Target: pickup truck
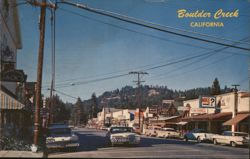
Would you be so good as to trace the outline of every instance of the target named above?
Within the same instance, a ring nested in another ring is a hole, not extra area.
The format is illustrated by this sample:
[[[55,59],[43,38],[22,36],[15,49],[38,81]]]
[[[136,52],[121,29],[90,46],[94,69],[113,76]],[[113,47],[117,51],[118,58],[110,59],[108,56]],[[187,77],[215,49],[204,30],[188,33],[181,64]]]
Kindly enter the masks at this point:
[[[223,135],[213,135],[213,142],[215,145],[217,144],[221,144],[232,145],[230,146],[234,147],[242,145],[247,145],[245,146],[249,145],[249,137],[248,133],[240,132],[225,131],[221,134]]]
[[[214,134],[210,133],[207,133],[205,130],[201,129],[196,129],[192,130],[192,131],[185,134],[184,135],[184,140],[186,141],[190,140],[194,140],[198,142],[198,143],[206,141],[211,142],[212,142],[212,138]]]

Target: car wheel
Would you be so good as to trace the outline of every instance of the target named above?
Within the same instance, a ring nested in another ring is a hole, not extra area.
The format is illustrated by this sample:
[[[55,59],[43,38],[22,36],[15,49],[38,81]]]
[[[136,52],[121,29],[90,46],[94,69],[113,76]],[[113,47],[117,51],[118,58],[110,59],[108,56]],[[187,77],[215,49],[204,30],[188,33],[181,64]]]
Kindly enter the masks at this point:
[[[198,144],[199,143],[201,143],[201,140],[199,136],[197,139]]]
[[[77,147],[72,147],[68,149],[71,151],[69,152],[77,152],[78,147],[77,149]]]
[[[219,144],[218,143],[216,139],[213,139],[213,144],[215,145]]]
[[[184,139],[187,143],[188,141],[188,139],[185,135]]]
[[[237,145],[235,142],[231,141],[231,145],[232,147],[236,147]]]

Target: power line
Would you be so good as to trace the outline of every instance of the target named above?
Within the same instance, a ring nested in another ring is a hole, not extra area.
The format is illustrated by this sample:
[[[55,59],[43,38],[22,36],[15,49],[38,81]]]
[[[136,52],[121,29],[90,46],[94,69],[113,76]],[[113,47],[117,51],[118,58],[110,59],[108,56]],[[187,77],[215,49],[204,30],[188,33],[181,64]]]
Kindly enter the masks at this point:
[[[133,32],[139,33],[144,35],[153,37],[158,39],[168,41],[172,41],[164,38],[163,38],[155,36],[148,34],[143,33],[133,30],[122,27],[108,23],[98,20],[85,16],[82,15],[72,11],[70,11],[66,9],[61,8],[57,7],[60,9],[66,12],[68,12],[75,15],[80,16],[84,18],[85,18],[96,21],[102,23],[116,27],[122,29]],[[63,81],[60,82],[63,82],[75,80],[80,78],[76,78],[72,79],[68,79]],[[102,74],[102,75],[106,75],[114,73],[118,73],[118,71],[114,72],[111,72],[106,74]],[[211,48],[200,47],[200,48],[209,49]],[[94,76],[89,76],[92,77],[96,77]],[[241,41],[238,43],[242,43]],[[193,45],[191,44],[187,46]],[[228,51],[228,53],[232,53],[230,52]],[[144,67],[146,66],[142,66],[142,68]],[[126,69],[127,71],[129,70],[127,69]],[[197,45],[196,47],[198,47]],[[96,76],[98,76],[97,74]],[[84,78],[86,78],[85,76]],[[64,85],[63,83],[62,85]]]
[[[206,56],[200,58],[195,61],[189,63],[181,66],[182,67],[178,67],[174,69],[163,74],[157,75],[156,74],[157,77],[162,76],[164,76],[176,71],[179,71],[181,69],[186,68],[190,66],[195,64],[204,60],[206,60],[206,58],[207,58],[216,54],[217,53],[211,53]]]
[[[79,82],[73,83],[71,85],[65,84],[61,86],[57,86],[57,88],[62,88],[69,87],[73,86],[86,84],[93,83],[101,81],[103,81],[111,79],[119,78],[125,76],[129,75],[126,73],[127,74],[122,74],[108,77],[102,78],[91,80]]]
[[[79,82],[73,83],[71,85],[67,84],[63,84],[59,86],[57,86],[57,88],[61,88],[73,86],[78,85],[86,84],[102,81],[111,79],[118,78],[129,75],[130,74],[126,73],[124,74],[116,75],[108,77],[102,78],[91,80]],[[184,58],[180,60],[177,60],[173,62],[170,62],[166,64],[153,67],[152,67],[148,69],[144,69],[146,70],[150,70],[158,68],[167,66],[175,64],[186,61],[194,59],[200,57],[208,55],[206,54],[208,53],[204,53],[199,55],[188,57],[189,58]]]
[[[248,48],[237,46],[231,44],[221,43],[223,42],[214,41],[202,38],[189,35],[175,32],[174,31],[166,30],[165,28],[161,28],[159,27],[164,27],[166,26],[161,26],[157,24],[152,23],[143,21],[135,18],[130,17],[112,12],[99,9],[91,8],[86,5],[75,3],[77,4],[62,0],[61,3],[66,4],[80,8],[91,12],[106,16],[123,21],[141,26],[153,29],[164,32],[192,39],[201,41],[215,44],[219,45],[226,46],[230,47],[247,51],[250,51],[250,48]]]
[[[113,76],[102,78],[91,80],[79,82],[73,83],[71,85],[67,84],[63,84],[59,86],[57,86],[57,88],[61,88],[73,86],[86,84],[102,81],[112,79],[118,78],[129,75],[127,73],[125,74],[115,75]],[[200,57],[207,56],[208,56],[208,55],[207,51],[206,53],[201,54],[185,58],[183,58],[179,60],[174,61],[166,63],[166,64],[156,66],[146,69],[143,70],[146,71],[147,71],[159,68],[168,66],[176,64],[187,61],[195,59]],[[222,48],[214,50],[215,51],[220,51],[226,48]]]
[[[164,74],[158,75],[158,77],[160,76],[174,72],[184,68],[186,68],[194,64],[202,61],[203,60],[207,60],[205,59],[216,54],[222,53],[220,52],[222,51],[228,48],[229,47],[221,47],[223,48],[219,48],[212,51],[207,52],[207,56],[203,57],[200,58],[195,61],[184,65],[180,67],[174,69]],[[247,37],[245,38],[241,39],[244,40],[245,40],[249,38]]]
[[[226,57],[224,57],[214,61],[211,63],[201,66],[200,66],[195,69],[190,70],[192,71],[188,71],[177,74],[171,76],[165,77],[163,78],[172,78],[185,75],[186,74],[194,72],[198,70],[200,70],[207,67],[222,61],[222,60],[226,60],[234,56],[237,56],[234,54],[231,55]],[[163,79],[161,78],[156,78],[159,79]]]
[[[193,46],[199,48],[206,49],[210,49],[212,48],[204,47],[197,45],[186,43],[178,41],[176,41],[157,36],[150,34],[141,32],[131,29],[130,29],[110,23],[99,20],[85,15],[80,14],[76,12],[72,11],[69,10],[64,8],[58,7],[61,10],[80,17],[90,20],[100,23],[104,24],[117,28],[139,34],[153,38],[155,38],[161,40],[170,42],[187,46]],[[229,41],[240,43],[250,44],[250,43],[248,43],[243,41],[239,41],[227,40]],[[198,33],[196,32],[191,32],[194,33],[208,36],[213,37],[213,36],[205,34]],[[221,39],[226,40],[228,39],[223,38],[219,38]],[[190,32],[192,31],[188,31],[182,30],[186,32]],[[174,29],[176,28],[168,27]],[[181,29],[176,29],[179,30]],[[215,36],[214,38],[216,38]],[[229,53],[231,53],[230,51]]]
[[[214,50],[214,54],[213,52],[207,52],[209,53],[208,56],[209,56],[219,53],[224,50],[228,48],[229,47],[224,47]],[[168,73],[171,72],[169,73],[176,71],[180,69],[185,68],[197,62],[200,62],[199,58],[197,61],[190,64],[187,64],[181,67],[168,72]],[[250,37],[245,37],[247,38],[244,38],[240,41],[243,41],[249,38]],[[201,68],[200,66],[198,69],[195,69],[197,70]],[[190,71],[193,72],[194,70]],[[222,59],[218,60],[221,61],[221,60]],[[164,75],[163,73],[162,75]]]
[[[53,91],[57,91],[56,92],[63,95],[74,99],[78,99],[78,97],[75,97],[60,91],[56,90]]]

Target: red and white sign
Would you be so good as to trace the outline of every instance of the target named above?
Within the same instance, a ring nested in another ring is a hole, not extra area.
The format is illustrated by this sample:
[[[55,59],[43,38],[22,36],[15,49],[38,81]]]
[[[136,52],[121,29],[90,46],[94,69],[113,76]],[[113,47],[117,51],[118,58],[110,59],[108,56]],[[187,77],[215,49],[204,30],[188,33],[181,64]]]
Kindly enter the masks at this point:
[[[203,108],[191,108],[190,113],[193,114],[202,114],[207,113],[207,109]]]
[[[212,97],[202,96],[200,98],[200,108],[215,108],[216,104],[216,97]]]

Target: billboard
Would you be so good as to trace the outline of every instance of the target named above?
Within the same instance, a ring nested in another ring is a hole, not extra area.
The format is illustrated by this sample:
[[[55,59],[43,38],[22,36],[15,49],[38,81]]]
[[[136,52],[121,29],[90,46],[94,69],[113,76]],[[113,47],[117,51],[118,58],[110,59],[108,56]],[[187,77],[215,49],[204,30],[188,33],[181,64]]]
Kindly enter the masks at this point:
[[[199,100],[200,98],[200,108],[215,108],[216,106],[216,97],[212,96],[200,96]]]

